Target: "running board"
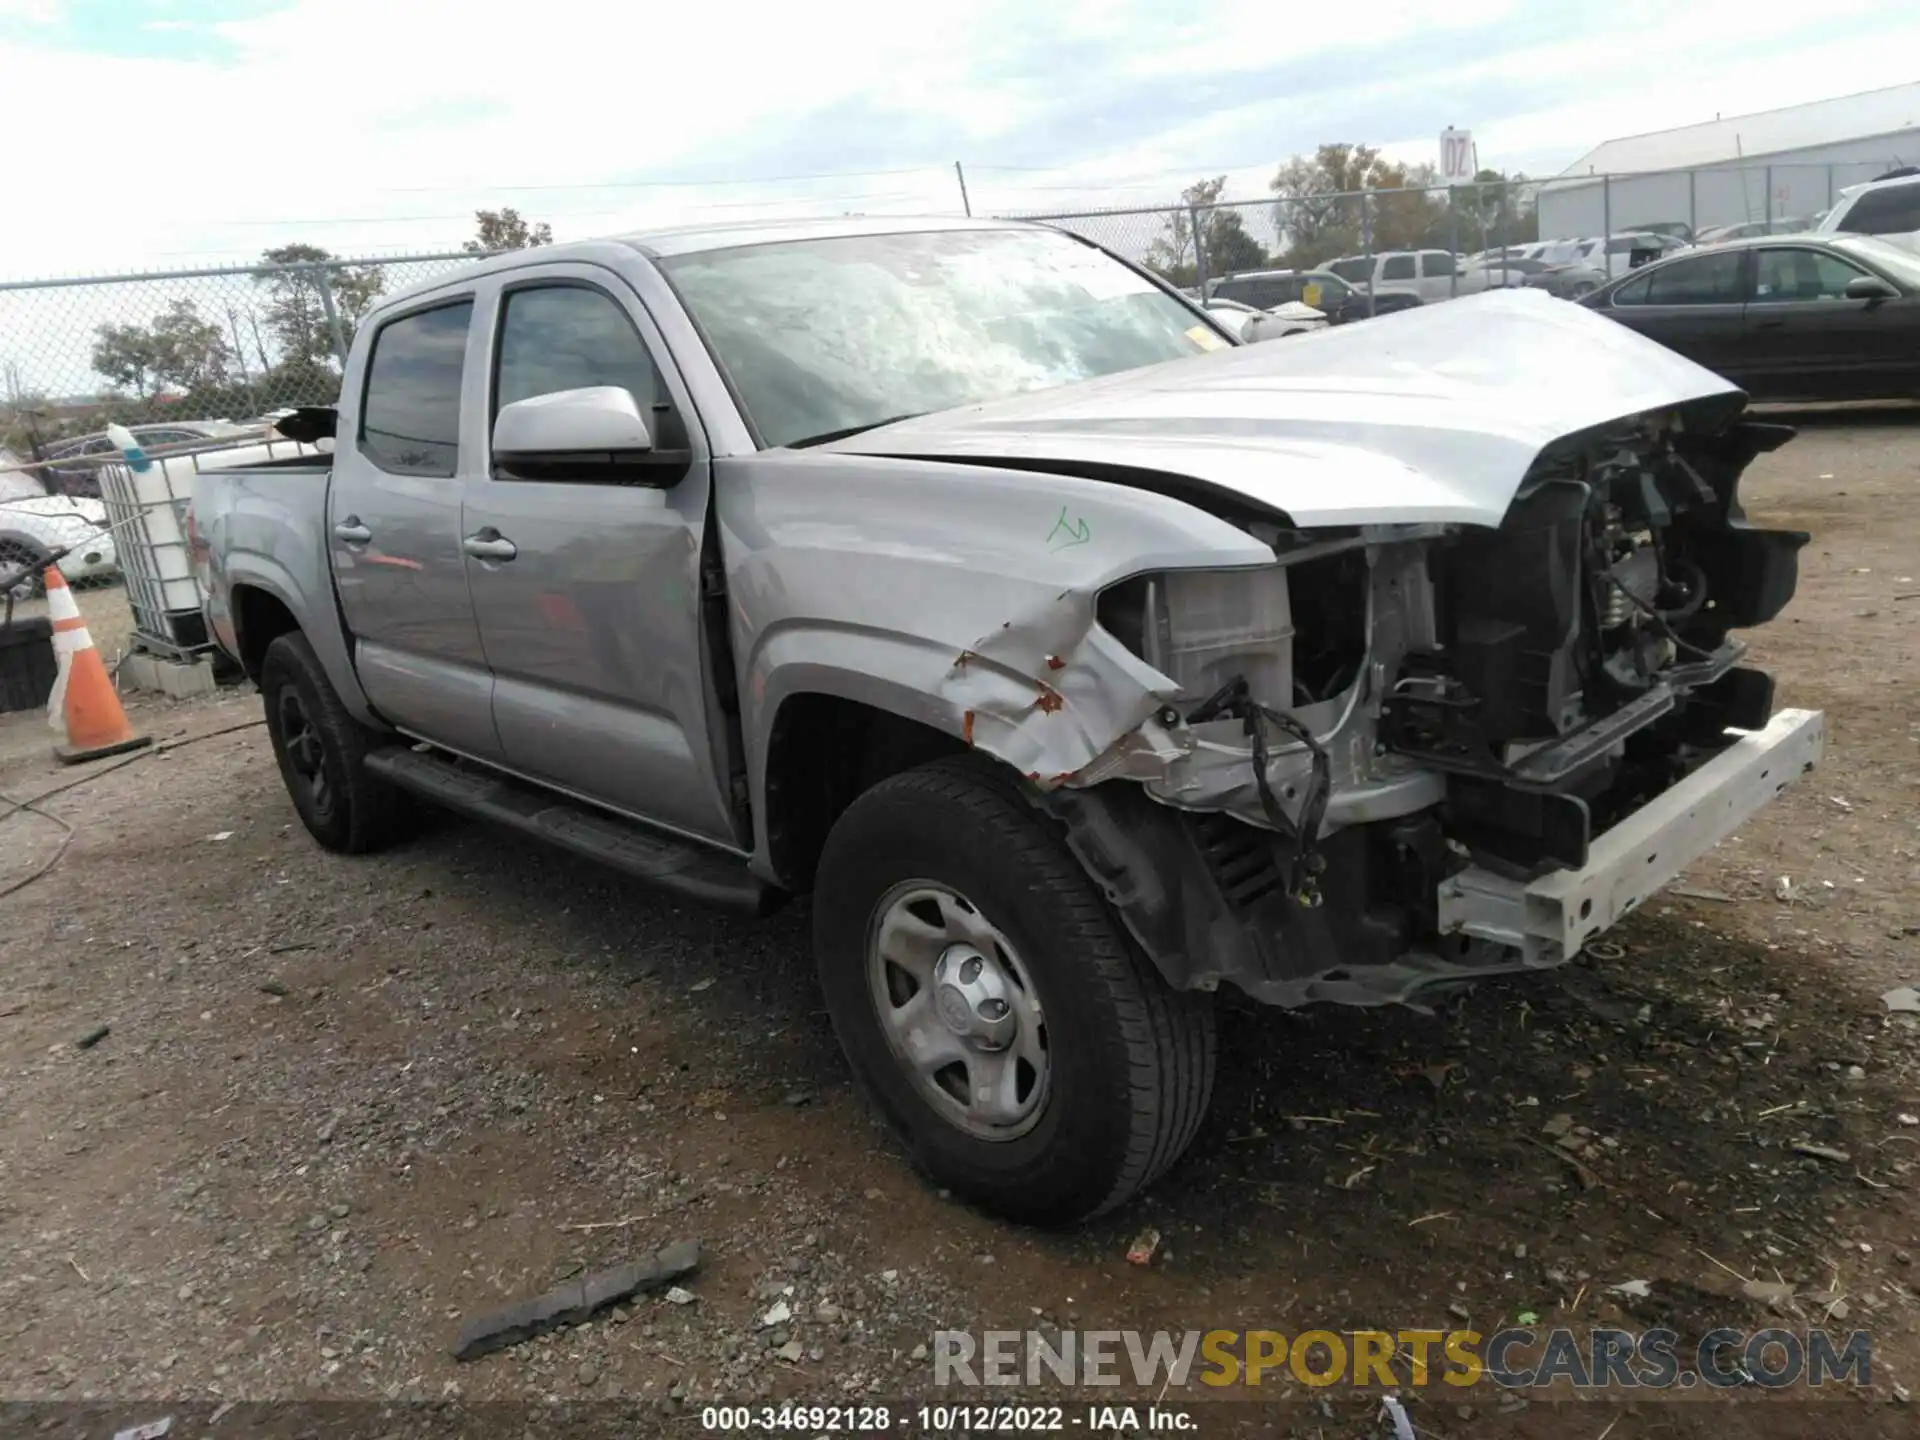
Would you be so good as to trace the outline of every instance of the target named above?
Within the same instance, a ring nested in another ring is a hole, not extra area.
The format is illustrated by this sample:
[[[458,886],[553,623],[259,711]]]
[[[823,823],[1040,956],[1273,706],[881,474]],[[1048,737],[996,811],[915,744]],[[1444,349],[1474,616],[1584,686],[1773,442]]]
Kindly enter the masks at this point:
[[[570,801],[535,787],[406,747],[390,746],[367,752],[364,763],[371,773],[447,808],[508,827],[645,881],[707,904],[757,916],[768,914],[788,898],[786,893],[750,874],[743,860]]]

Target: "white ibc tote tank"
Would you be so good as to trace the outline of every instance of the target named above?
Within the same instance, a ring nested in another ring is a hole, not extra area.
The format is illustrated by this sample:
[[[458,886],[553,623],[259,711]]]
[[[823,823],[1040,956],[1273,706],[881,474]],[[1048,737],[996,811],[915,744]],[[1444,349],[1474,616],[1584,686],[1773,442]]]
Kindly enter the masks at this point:
[[[202,607],[204,597],[194,573],[185,530],[198,471],[256,464],[291,455],[316,453],[316,447],[297,444],[270,432],[239,436],[236,446],[169,457],[149,456],[129,429],[109,423],[107,435],[123,456],[123,464],[100,466],[101,494],[111,523],[139,647],[183,660],[212,646]]]

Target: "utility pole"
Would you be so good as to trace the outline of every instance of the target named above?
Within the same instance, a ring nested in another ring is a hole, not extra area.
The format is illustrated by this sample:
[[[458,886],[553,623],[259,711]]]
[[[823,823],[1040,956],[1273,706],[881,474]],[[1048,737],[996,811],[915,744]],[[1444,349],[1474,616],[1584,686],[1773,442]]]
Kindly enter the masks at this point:
[[[966,216],[970,218],[972,213],[962,163],[956,159],[954,166]]]

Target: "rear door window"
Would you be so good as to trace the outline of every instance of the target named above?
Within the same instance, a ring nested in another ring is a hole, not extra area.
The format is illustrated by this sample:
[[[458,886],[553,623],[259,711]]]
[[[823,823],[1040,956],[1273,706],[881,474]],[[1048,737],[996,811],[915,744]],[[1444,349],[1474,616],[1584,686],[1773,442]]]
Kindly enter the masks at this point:
[[[1415,257],[1409,254],[1388,256],[1383,262],[1380,273],[1382,281],[1412,280],[1416,277]]]
[[[1447,277],[1456,274],[1455,258],[1450,252],[1436,251],[1421,252],[1421,270],[1426,277]]]
[[[1649,289],[1646,303],[1654,305],[1736,304],[1743,300],[1741,278],[1745,251],[1733,250],[1677,260],[1648,272]]]
[[[380,469],[391,474],[449,478],[456,474],[461,390],[466,345],[473,305],[467,300],[403,316],[384,325],[376,336],[368,369],[359,438],[361,453]]]

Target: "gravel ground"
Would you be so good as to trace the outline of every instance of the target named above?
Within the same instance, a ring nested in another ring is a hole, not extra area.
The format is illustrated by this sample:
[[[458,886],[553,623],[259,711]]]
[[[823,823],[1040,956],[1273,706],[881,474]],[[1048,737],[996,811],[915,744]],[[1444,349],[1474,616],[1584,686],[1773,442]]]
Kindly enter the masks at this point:
[[[1755,644],[1790,703],[1824,706],[1833,720],[1829,764],[1590,956],[1555,974],[1483,986],[1434,1012],[1270,1014],[1227,1003],[1218,1100],[1188,1161],[1137,1206],[1065,1236],[1014,1230],[933,1192],[902,1162],[851,1090],[813,986],[804,904],[757,925],[690,908],[501,833],[446,817],[398,851],[358,861],[321,853],[293,818],[248,692],[131,710],[165,748],[45,801],[76,833],[54,869],[0,901],[0,1401],[69,1403],[15,1417],[84,1433],[77,1401],[114,1402],[137,1420],[183,1406],[305,1399],[449,1402],[462,1415],[485,1401],[624,1397],[680,1405],[691,1430],[711,1399],[937,1398],[925,1349],[937,1328],[1495,1328],[1531,1312],[1548,1325],[1861,1327],[1873,1337],[1872,1388],[1837,1398],[1739,1396],[1738,1434],[1913,1434],[1903,1387],[1920,1387],[1917,1017],[1887,1013],[1881,991],[1920,979],[1920,645],[1919,523],[1920,415],[1871,411],[1821,419],[1751,472],[1749,511],[1815,531],[1793,609]],[[1517,1406],[1486,1386],[1407,1397],[1422,1435],[1702,1436],[1726,1431],[1725,1409],[1684,1394]],[[682,1295],[643,1297],[595,1321],[462,1365],[448,1353],[465,1319],[686,1237],[706,1248]],[[1381,1436],[1377,1398],[1293,1386],[1270,1416],[1215,1406],[1206,1432]],[[17,715],[0,724],[0,789],[17,801],[78,777],[51,764],[44,721]],[[64,837],[52,820],[10,815],[0,886],[44,866]],[[1122,1257],[1147,1226],[1162,1236],[1150,1267]]]

